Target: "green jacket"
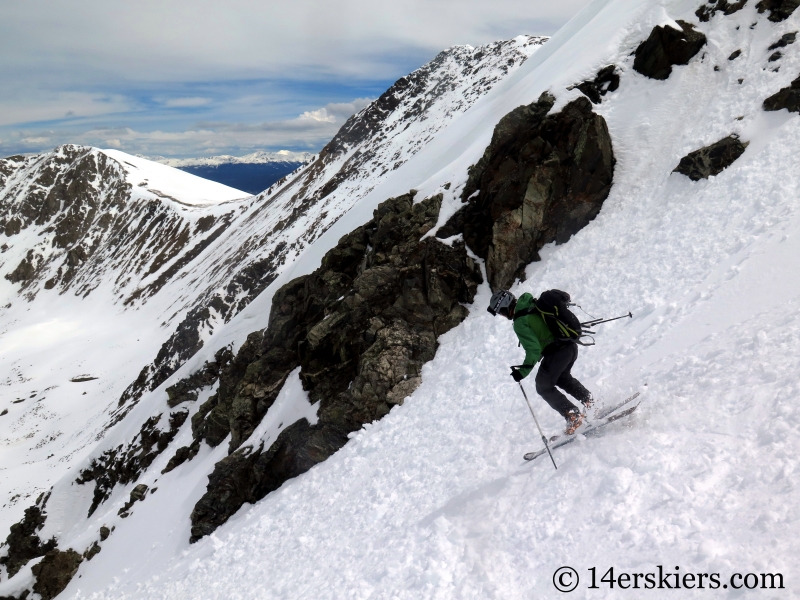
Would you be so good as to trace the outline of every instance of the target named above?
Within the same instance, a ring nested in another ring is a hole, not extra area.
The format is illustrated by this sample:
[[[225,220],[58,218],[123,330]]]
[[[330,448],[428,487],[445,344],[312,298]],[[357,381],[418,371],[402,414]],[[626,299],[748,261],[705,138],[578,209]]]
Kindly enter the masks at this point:
[[[523,364],[534,365],[540,360],[544,348],[556,340],[539,313],[533,313],[514,320],[514,330],[520,342],[526,353]],[[515,313],[519,313],[534,306],[534,297],[529,293],[525,293],[518,299],[515,309]],[[520,369],[521,376],[528,377],[532,368]]]

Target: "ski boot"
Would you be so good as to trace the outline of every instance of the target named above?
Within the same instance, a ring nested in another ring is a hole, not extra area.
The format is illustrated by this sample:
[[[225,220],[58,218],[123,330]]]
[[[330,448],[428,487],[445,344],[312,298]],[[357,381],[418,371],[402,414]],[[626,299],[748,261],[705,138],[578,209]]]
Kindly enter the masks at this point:
[[[566,416],[567,424],[565,431],[565,435],[570,435],[574,434],[577,429],[582,425],[583,421],[583,415],[579,412],[577,408],[574,408],[568,412]]]
[[[591,408],[594,404],[594,399],[591,393],[590,392],[586,398],[581,400],[581,402],[586,409]]]

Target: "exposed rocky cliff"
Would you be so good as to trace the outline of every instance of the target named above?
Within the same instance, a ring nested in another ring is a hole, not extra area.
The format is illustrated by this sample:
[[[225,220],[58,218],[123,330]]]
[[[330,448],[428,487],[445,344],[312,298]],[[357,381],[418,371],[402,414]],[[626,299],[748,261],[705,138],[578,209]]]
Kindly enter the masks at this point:
[[[538,251],[549,242],[564,243],[597,215],[611,189],[615,162],[610,136],[604,119],[592,111],[591,104],[585,97],[574,100],[557,113],[549,114],[555,99],[545,92],[536,102],[516,109],[501,119],[494,131],[491,143],[478,163],[472,167],[461,198],[466,203],[436,235],[445,238],[461,233],[468,246],[479,256],[486,260],[486,271],[492,289],[506,289],[518,278],[523,278],[526,264],[538,259]]]
[[[253,502],[333,454],[347,442],[348,434],[385,415],[418,387],[422,365],[434,357],[438,337],[460,323],[469,313],[463,304],[471,302],[482,276],[461,242],[448,246],[431,237],[419,239],[436,224],[442,197],[436,196],[414,204],[413,193],[382,202],[371,221],[342,238],[337,246],[325,255],[320,268],[310,275],[291,281],[275,294],[267,331],[252,333],[231,364],[221,373],[219,391],[203,406],[193,422],[195,437],[216,446],[230,434],[229,457],[218,463],[209,478],[208,490],[192,512],[192,540],[196,540],[217,528],[245,502]],[[299,366],[301,380],[311,402],[318,405],[318,421],[312,425],[304,418],[287,427],[271,444],[257,439],[237,450],[251,436],[292,371]]]

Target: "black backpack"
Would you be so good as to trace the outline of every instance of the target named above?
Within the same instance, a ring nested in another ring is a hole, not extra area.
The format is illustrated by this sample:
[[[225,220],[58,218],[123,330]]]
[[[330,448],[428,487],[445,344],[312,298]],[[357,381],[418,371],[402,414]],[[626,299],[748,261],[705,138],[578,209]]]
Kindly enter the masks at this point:
[[[538,299],[534,300],[533,307],[515,314],[514,319],[530,314],[537,313],[541,315],[548,328],[557,340],[561,342],[572,342],[587,345],[580,341],[582,334],[582,328],[579,319],[569,310],[568,305],[570,298],[568,293],[554,289],[543,292]]]

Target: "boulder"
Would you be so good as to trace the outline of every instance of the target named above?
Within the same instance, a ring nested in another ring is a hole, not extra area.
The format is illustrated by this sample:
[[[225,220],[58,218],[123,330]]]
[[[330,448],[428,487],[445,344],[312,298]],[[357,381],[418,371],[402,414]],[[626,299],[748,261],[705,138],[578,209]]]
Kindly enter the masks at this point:
[[[620,82],[620,78],[615,65],[608,65],[599,71],[593,80],[584,81],[574,86],[590,99],[593,104],[597,104],[601,103],[601,96],[605,96],[608,92],[612,92],[618,89]]]
[[[800,112],[800,76],[798,76],[790,85],[780,90],[775,94],[769,97],[764,101],[763,106],[764,110],[769,111],[777,111],[782,109],[786,109],[790,112]]]
[[[65,551],[55,549],[48,552],[40,562],[31,568],[36,581],[33,586],[33,591],[41,596],[41,600],[51,600],[63,591],[77,572],[83,557],[77,552],[70,548]]]
[[[746,0],[740,0],[736,2],[730,2],[727,0],[709,0],[708,4],[702,5],[695,13],[701,22],[707,22],[718,12],[722,12],[726,15],[730,15],[742,9],[748,1]]]
[[[681,30],[676,29],[668,25],[656,26],[652,31],[648,39],[641,43],[636,50],[633,68],[638,72],[653,79],[665,80],[671,75],[673,65],[686,65],[691,58],[695,56],[706,43],[706,36],[697,30],[690,24],[684,21],[678,20]]]
[[[746,149],[748,142],[741,142],[737,136],[731,135],[715,143],[690,153],[682,159],[674,171],[685,175],[694,181],[707,178],[718,174],[733,163]]]
[[[774,22],[779,22],[788,18],[800,5],[800,0],[761,0],[756,6],[759,13],[770,12],[768,19]]]

